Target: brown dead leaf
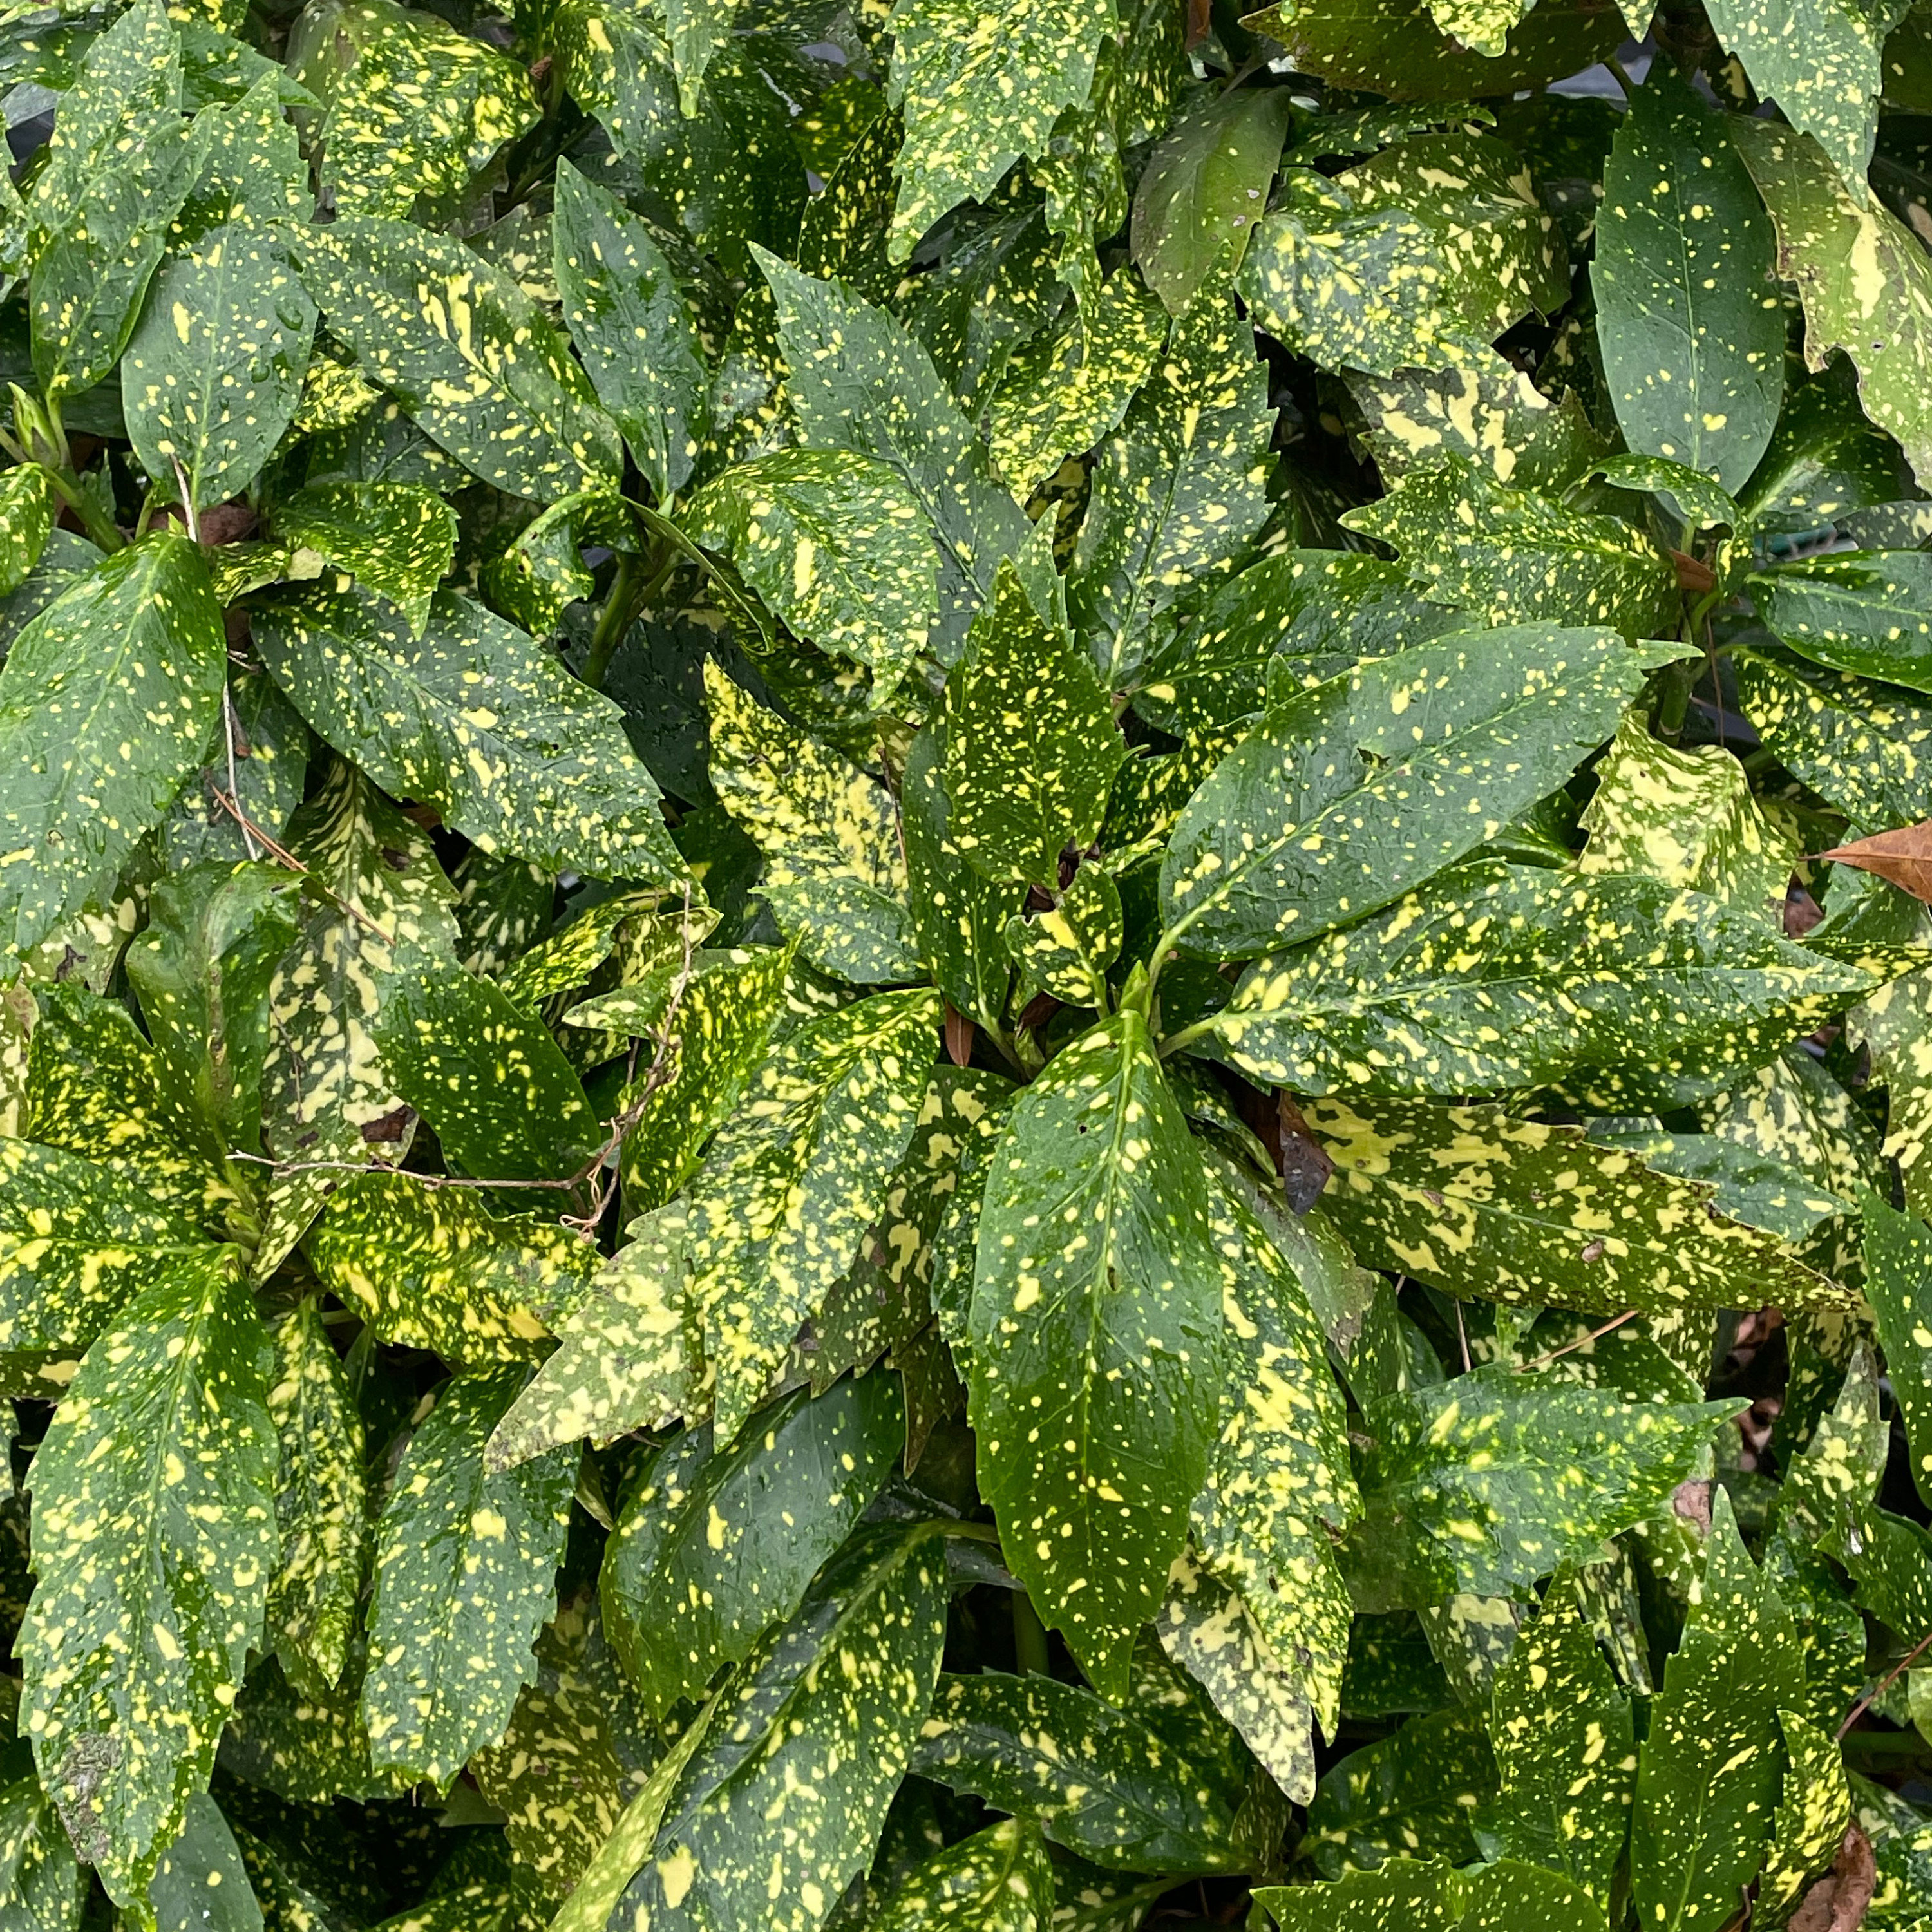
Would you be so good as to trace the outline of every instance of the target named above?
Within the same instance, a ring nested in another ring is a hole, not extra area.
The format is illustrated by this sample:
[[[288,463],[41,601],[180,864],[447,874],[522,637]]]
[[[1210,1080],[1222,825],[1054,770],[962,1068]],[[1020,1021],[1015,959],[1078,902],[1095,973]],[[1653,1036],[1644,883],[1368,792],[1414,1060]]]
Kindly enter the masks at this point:
[[[1863,1924],[1876,1885],[1875,1859],[1871,1843],[1856,1823],[1847,1826],[1831,1874],[1813,1882],[1788,1924],[1788,1932],[1856,1932]]]
[[[1334,1162],[1312,1133],[1294,1102],[1285,1093],[1277,1096],[1280,1136],[1278,1160],[1284,1189],[1291,1210],[1298,1216],[1305,1214],[1322,1195],[1334,1172]]]
[[[944,1040],[948,1057],[954,1066],[963,1068],[969,1064],[972,1054],[976,1029],[974,1022],[958,1012],[949,1002],[944,1008]]]
[[[1819,856],[1870,872],[1887,880],[1923,901],[1932,902],[1932,819],[1909,826],[1894,828],[1828,850]]]
[[[1718,580],[1710,565],[1684,552],[1672,549],[1669,553],[1681,590],[1698,596],[1713,590]]]

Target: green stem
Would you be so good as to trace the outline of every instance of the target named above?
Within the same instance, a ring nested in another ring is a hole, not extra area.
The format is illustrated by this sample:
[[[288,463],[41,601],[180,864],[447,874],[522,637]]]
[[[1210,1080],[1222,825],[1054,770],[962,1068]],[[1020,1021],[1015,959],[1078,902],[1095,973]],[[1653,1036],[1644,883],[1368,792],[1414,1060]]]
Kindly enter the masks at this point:
[[[1050,1657],[1047,1631],[1028,1594],[1024,1590],[1015,1591],[1012,1600],[1012,1618],[1017,1672],[1021,1675],[1050,1675]]]
[[[1210,1015],[1161,1040],[1158,1050],[1160,1056],[1163,1060],[1183,1051],[1197,1040],[1207,1036],[1216,1030],[1219,1015]]]
[[[112,522],[104,518],[70,472],[51,469],[47,472],[62,501],[78,517],[90,538],[102,549],[110,552],[124,547],[125,539]]]
[[[620,552],[610,592],[595,627],[581,675],[584,682],[600,689],[613,658],[630,621],[637,576],[637,560],[629,554]]]

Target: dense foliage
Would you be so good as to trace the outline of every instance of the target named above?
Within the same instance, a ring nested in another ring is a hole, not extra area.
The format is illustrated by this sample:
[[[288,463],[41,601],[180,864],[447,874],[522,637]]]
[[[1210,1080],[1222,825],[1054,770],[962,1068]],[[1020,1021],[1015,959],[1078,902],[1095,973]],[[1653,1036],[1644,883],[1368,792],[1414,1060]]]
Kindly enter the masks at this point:
[[[1210,1924],[1301,1932],[1599,1932],[1931,1925],[1932,1184],[1931,502],[1932,10],[1899,0],[1293,0],[1242,20],[1221,0],[514,0],[73,4],[0,15],[13,176],[0,178],[0,1385],[16,1417],[0,1528],[0,1927],[5,1932],[1111,1932]]]

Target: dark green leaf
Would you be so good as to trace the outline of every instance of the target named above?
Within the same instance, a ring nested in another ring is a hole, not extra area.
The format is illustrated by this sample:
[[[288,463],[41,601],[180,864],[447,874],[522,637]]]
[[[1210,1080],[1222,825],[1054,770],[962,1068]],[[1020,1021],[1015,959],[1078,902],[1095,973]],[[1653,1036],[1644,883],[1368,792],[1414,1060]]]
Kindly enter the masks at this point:
[[[1456,1863],[1468,1862],[1472,1852],[1472,1821],[1498,1789],[1498,1772],[1478,1711],[1462,1707],[1414,1719],[1389,1736],[1348,1754],[1324,1775],[1310,1809],[1306,1856],[1325,1876],[1336,1880],[1348,1870],[1372,1868],[1405,1855],[1443,1856]]]
[[[454,238],[435,236],[402,222],[347,214],[328,226],[301,230],[296,244],[305,281],[330,328],[355,351],[369,378],[394,394],[412,418],[466,468],[509,493],[546,502],[616,480],[620,459],[616,433],[562,337],[522,290]]]
[[[1364,1258],[1457,1293],[1480,1293],[1508,1304],[1554,1304],[1608,1316],[1633,1308],[1653,1313],[1765,1306],[1840,1307],[1848,1292],[1790,1256],[1774,1238],[1723,1218],[1708,1206],[1705,1186],[1647,1171],[1628,1153],[1594,1147],[1579,1130],[1510,1119],[1499,1108],[1388,1101],[1357,1108],[1337,1100],[1310,1106],[1307,1118],[1340,1170],[1327,1197],[1330,1211]]]
[[[1012,566],[1002,566],[994,594],[976,620],[946,690],[943,781],[947,801],[946,836],[976,869],[992,878],[1056,885],[1063,849],[1084,850],[1098,837],[1111,780],[1126,757],[1103,686],[1061,631],[1040,616]]]
[[[28,949],[78,911],[104,877],[111,879],[140,836],[157,824],[201,758],[220,704],[226,659],[222,622],[198,548],[179,536],[155,535],[118,554],[46,608],[14,640],[0,674],[0,936],[11,953]]]
[[[564,299],[565,318],[598,392],[661,503],[684,488],[708,424],[710,385],[694,329],[670,266],[646,226],[612,195],[560,160],[554,237],[555,274]]]
[[[653,1712],[662,1715],[684,1697],[700,1695],[722,1666],[746,1656],[766,1630],[795,1612],[813,1576],[842,1543],[899,1459],[904,1442],[904,1411],[896,1378],[879,1372],[840,1382],[816,1399],[799,1390],[756,1418],[737,1443],[717,1451],[710,1427],[699,1426],[661,1451],[606,1549],[601,1590],[612,1643]]]
[[[1133,257],[1144,278],[1173,315],[1184,313],[1228,244],[1236,265],[1263,214],[1292,110],[1285,88],[1262,87],[1200,95],[1156,148],[1136,192],[1131,232]]]
[[[693,1926],[770,1925],[774,1932],[813,1932],[867,1861],[880,1830],[885,1802],[914,1751],[937,1676],[945,1622],[945,1568],[932,1524],[880,1525],[854,1539],[819,1578],[796,1615],[747,1660],[670,1796],[648,1857],[618,1906],[626,1918],[672,1926],[681,1906]]]
[[[1708,106],[1688,82],[1660,68],[1634,94],[1605,168],[1592,278],[1606,376],[1629,448],[1702,470],[1734,492],[1751,476],[1777,422],[1784,379],[1784,316],[1772,280],[1773,236],[1748,174],[1724,132],[1724,115]]]
[[[1174,830],[1162,869],[1162,895],[1169,910],[1167,941],[1211,958],[1240,958],[1268,950],[1288,934],[1306,938],[1379,908],[1497,833],[1525,807],[1556,787],[1606,734],[1656,655],[1628,650],[1612,632],[1521,626],[1485,633],[1465,632],[1399,652],[1276,704],[1190,801]]]
[[[1221,1282],[1199,1156],[1160,1068],[1143,1018],[1128,1009],[1065,1049],[1014,1106],[988,1176],[970,1315],[970,1397],[982,1491],[1000,1519],[1008,1561],[1049,1624],[1063,1630],[1091,1678],[1110,1695],[1121,1692],[1134,1632],[1154,1609],[1166,1573],[1184,1540],[1188,1506],[1204,1480],[1219,1414]]]
[[[360,593],[284,598],[254,610],[255,639],[268,669],[321,736],[352,747],[372,777],[396,795],[433,804],[489,851],[506,851],[556,868],[576,866],[598,876],[676,880],[682,869],[664,830],[657,787],[623,736],[616,706],[572,676],[526,635],[462,596],[444,590],[433,599],[428,626],[418,638],[382,604]]]
[[[373,1761],[446,1786],[473,1752],[502,1736],[520,1688],[532,1677],[532,1642],[551,1610],[568,1518],[576,1459],[562,1450],[498,1474],[485,1472],[483,1446],[526,1377],[522,1368],[507,1366],[458,1376],[440,1389],[434,1408],[412,1437],[376,1531],[374,1592],[368,1612],[371,1660],[362,1694]]]
[[[1790,1614],[1772,1581],[1753,1564],[1738,1535],[1727,1493],[1717,1493],[1700,1592],[1678,1648],[1669,1663],[1640,1755],[1632,1822],[1630,1863],[1632,1903],[1645,1922],[1666,1929],[1721,1924],[1735,1913],[1740,1890],[1756,1874],[1772,1825],[1781,1756],[1778,1708],[1803,1669]]]
[[[806,442],[815,446],[845,449],[879,460],[898,474],[928,520],[940,546],[940,617],[932,645],[943,659],[955,656],[974,609],[991,594],[999,562],[1022,548],[1029,532],[1024,515],[991,475],[987,458],[921,345],[884,312],[860,299],[838,283],[814,280],[769,256],[761,260],[777,304],[779,342],[789,370],[787,387]]]
[[[1234,1820],[1228,1796],[1144,1721],[1144,1710],[1115,1708],[1088,1689],[1038,1676],[1017,1677],[992,1672],[943,1677],[912,1763],[921,1774],[983,1797],[994,1808],[1036,1820],[1051,1840],[1108,1868],[1202,1874],[1228,1868]]]
[[[274,1428],[265,1406],[268,1346],[232,1253],[208,1250],[137,1294],[116,1325],[93,1343],[34,1462],[33,1557],[40,1581],[18,1643],[26,1671],[25,1720],[42,1777],[76,1846],[123,1904],[136,1903],[206,1782],[249,1648],[258,1643],[276,1549]]]
[[[277,507],[274,523],[277,537],[299,551],[309,550],[346,573],[364,590],[377,592],[404,610],[414,632],[419,634],[428,620],[432,594],[450,569],[455,548],[456,518],[442,498],[422,486],[392,482],[329,482],[310,484]]]
[[[1395,1394],[1367,1405],[1361,1426],[1372,1438],[1360,1470],[1364,1515],[1343,1554],[1354,1601],[1365,1610],[1423,1609],[1460,1592],[1488,1596],[1520,1595],[1538,1577],[1588,1559],[1603,1541],[1655,1513],[1687,1478],[1719,1424],[1737,1413],[1735,1404],[1629,1402],[1613,1390],[1575,1387],[1563,1376],[1526,1373],[1497,1363],[1434,1388]]]
[[[1630,1703],[1619,1690],[1588,1629],[1554,1586],[1544,1610],[1520,1634],[1495,1684],[1490,1726],[1501,1780],[1498,1798],[1485,1827],[1513,1858],[1564,1873],[1606,1910],[1627,1835],[1636,1767]]]

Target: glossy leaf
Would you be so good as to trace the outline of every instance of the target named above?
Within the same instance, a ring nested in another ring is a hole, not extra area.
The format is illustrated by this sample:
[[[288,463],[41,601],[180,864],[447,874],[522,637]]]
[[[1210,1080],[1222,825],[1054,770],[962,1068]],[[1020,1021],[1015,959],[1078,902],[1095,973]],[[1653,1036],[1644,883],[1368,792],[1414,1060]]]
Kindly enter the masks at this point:
[[[1000,1522],[1009,1561],[1050,1624],[1062,1630],[1096,1683],[1118,1695],[1134,1631],[1155,1606],[1161,1579],[1184,1540],[1187,1507],[1204,1478],[1219,1408],[1220,1269],[1212,1244],[1201,1163],[1138,1015],[1129,1010],[1082,1036],[1016,1103],[988,1176],[971,1306],[970,1390],[982,1488]]]
[[[0,854],[0,934],[14,952],[32,945],[77,912],[102,874],[112,874],[143,833],[157,824],[199,761],[219,706],[226,658],[221,621],[198,550],[181,537],[160,535],[120,552],[46,608],[14,640],[0,674],[0,771],[6,779],[0,818],[7,852]]]
[[[1556,786],[1609,730],[1650,659],[1624,648],[1611,632],[1521,627],[1480,634],[1465,632],[1371,663],[1271,706],[1258,727],[1219,765],[1180,817],[1162,868],[1162,893],[1168,910],[1168,941],[1210,958],[1240,958],[1378,910],[1499,831],[1520,809]],[[1453,694],[1412,720],[1406,715],[1442,684]],[[1412,815],[1386,808],[1419,788],[1424,802]]]
[[[370,776],[395,794],[432,802],[484,847],[556,866],[579,866],[598,875],[675,880],[681,871],[664,830],[656,785],[622,737],[616,708],[544,656],[530,638],[456,592],[440,592],[432,601],[428,626],[418,638],[380,603],[359,592],[283,601],[256,610],[256,639],[268,668],[319,734],[331,742],[356,745]]]
[[[532,1677],[531,1642],[553,1605],[574,1482],[573,1458],[560,1450],[497,1474],[486,1472],[482,1452],[490,1432],[524,1382],[524,1371],[511,1366],[458,1376],[440,1390],[435,1408],[412,1436],[376,1531],[374,1590],[368,1612],[371,1662],[362,1688],[362,1708],[374,1765],[397,1767],[444,1787],[477,1748],[496,1742],[508,1725],[519,1688]]]
[[[1775,427],[1784,378],[1784,317],[1771,282],[1774,239],[1749,176],[1724,133],[1724,116],[1709,108],[1688,83],[1660,68],[1634,95],[1604,172],[1605,204],[1598,215],[1592,280],[1606,374],[1624,436],[1632,451],[1681,462],[1734,490],[1750,477]]]
[[[1828,1309],[1844,1305],[1844,1290],[1790,1256],[1775,1238],[1715,1214],[1702,1185],[1650,1172],[1622,1152],[1593,1148],[1580,1130],[1510,1119],[1496,1107],[1456,1108],[1390,1100],[1358,1110],[1339,1100],[1314,1102],[1307,1118],[1340,1170],[1327,1197],[1331,1211],[1359,1252],[1450,1291],[1483,1292],[1505,1303],[1553,1304],[1603,1315],[1779,1304]]]
[[[606,1552],[602,1587],[608,1628],[627,1671],[655,1713],[663,1714],[684,1697],[700,1694],[722,1666],[746,1655],[766,1630],[795,1612],[812,1577],[844,1540],[898,1460],[904,1445],[904,1408],[893,1378],[876,1374],[842,1382],[815,1399],[797,1390],[726,1449],[716,1449],[712,1431],[701,1426],[664,1448],[626,1509]]]
[[[276,1548],[274,1428],[266,1407],[268,1343],[231,1256],[212,1250],[144,1290],[89,1352],[34,1465],[34,1559],[42,1577],[18,1642],[26,1672],[26,1720],[42,1778],[78,1849],[128,1904],[140,1900],[212,1770],[216,1746],[250,1648],[258,1642]]]

